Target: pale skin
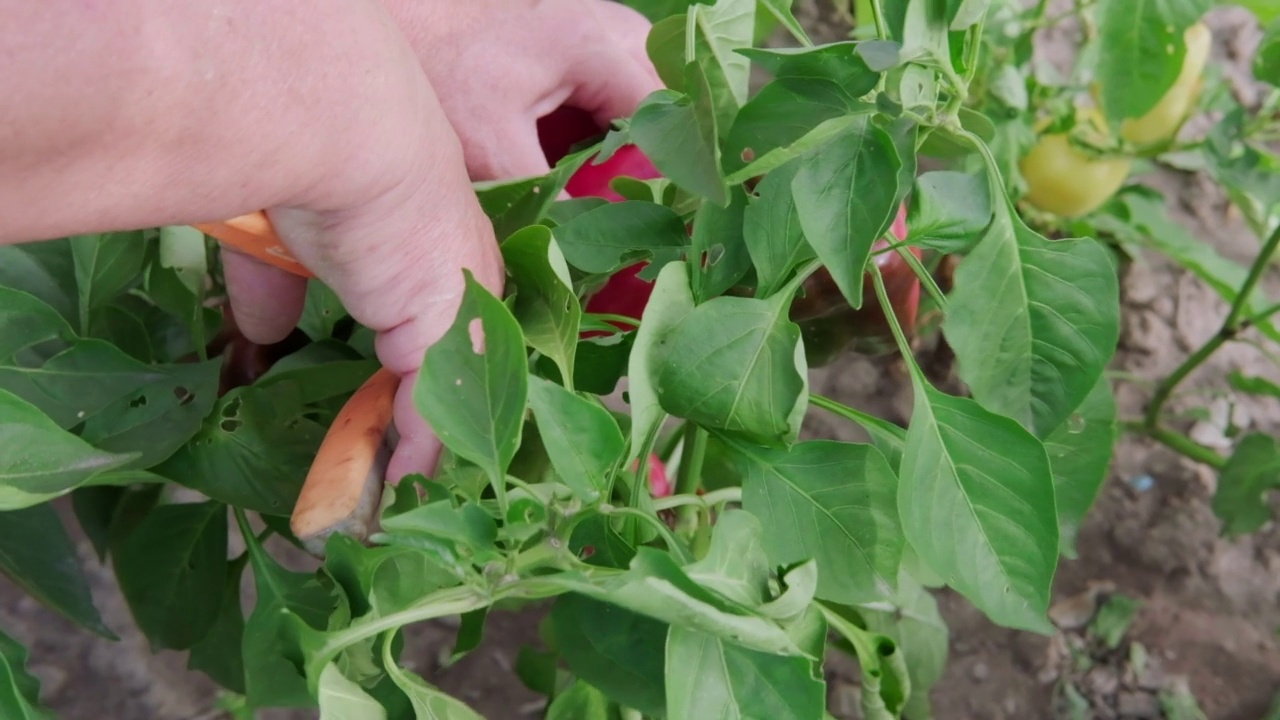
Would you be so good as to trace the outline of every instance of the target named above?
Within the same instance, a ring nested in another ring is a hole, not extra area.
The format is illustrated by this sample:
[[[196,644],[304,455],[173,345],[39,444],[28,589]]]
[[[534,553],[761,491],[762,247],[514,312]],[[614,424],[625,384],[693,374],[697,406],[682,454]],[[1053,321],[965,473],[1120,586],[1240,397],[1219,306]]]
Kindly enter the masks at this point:
[[[662,86],[643,49],[649,25],[641,16],[609,0],[313,0],[301,2],[117,0],[0,0],[0,233],[0,245],[68,235],[223,220],[264,208],[291,253],[338,293],[352,317],[377,332],[378,359],[402,378],[394,418],[400,441],[387,472],[389,481],[434,470],[440,445],[413,406],[410,393],[425,350],[449,328],[461,298],[465,267],[492,293],[502,292],[503,267],[492,230],[476,199],[470,182],[542,174],[548,170],[537,140],[535,121],[564,103],[591,112],[601,126],[632,113],[643,97]],[[249,339],[263,344],[280,340],[294,327],[301,311],[306,282],[237,253],[223,251],[228,288],[237,323]]]

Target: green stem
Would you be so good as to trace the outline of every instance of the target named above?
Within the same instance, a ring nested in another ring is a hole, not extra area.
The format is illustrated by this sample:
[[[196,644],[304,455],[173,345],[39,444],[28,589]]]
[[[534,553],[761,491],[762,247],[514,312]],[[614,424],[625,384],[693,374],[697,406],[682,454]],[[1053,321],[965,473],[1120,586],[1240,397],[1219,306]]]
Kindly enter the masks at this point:
[[[637,319],[621,315],[609,313],[589,313],[590,317],[608,323],[613,323],[622,324],[634,328],[638,328],[641,323]]]
[[[701,508],[712,507],[729,503],[740,503],[742,499],[742,489],[738,487],[726,487],[700,495],[674,495],[654,500],[654,508],[659,511],[686,506],[693,506]]]
[[[707,431],[691,421],[684,428],[684,442],[674,490],[677,495],[693,495],[701,485],[701,473],[705,458],[708,435]],[[684,535],[696,529],[698,525],[698,508],[689,506],[678,508],[676,529],[677,533]]]
[[[899,323],[895,313],[891,312],[884,313],[889,324],[900,353],[916,386],[917,392],[928,384],[921,370],[915,361],[908,341]],[[892,306],[885,287],[882,274],[877,266],[871,263],[870,267],[877,297],[882,307],[888,308]]]
[[[809,397],[811,404],[860,425],[867,425],[886,426],[891,425],[887,421],[855,409],[830,398],[812,392]]]
[[[1226,459],[1216,452],[1197,443],[1186,435],[1160,425],[1148,427],[1144,420],[1139,422],[1129,422],[1124,424],[1125,429],[1145,435],[1186,457],[1219,470],[1225,467]]]
[[[1145,428],[1149,433],[1157,429],[1161,412],[1177,387],[1224,344],[1233,339],[1249,321],[1242,318],[1248,300],[1280,243],[1280,226],[1269,237],[1250,268],[1248,276],[1236,295],[1229,312],[1218,332],[1208,340],[1158,385],[1148,406],[1144,420]]]
[[[660,519],[636,508],[601,506],[598,510],[604,515],[615,515],[632,518],[649,524],[654,527],[667,545],[670,552],[675,555],[681,565],[688,564],[692,559],[687,549]]]
[[[871,0],[870,5],[877,33],[880,39],[885,40],[891,39],[881,0]]]
[[[966,49],[964,81],[967,90],[972,83],[977,71],[977,67],[980,56],[986,16],[984,12],[983,18],[970,28],[971,45]]]
[[[908,263],[926,291],[941,310],[945,312],[947,305],[947,300],[932,275],[923,265],[921,261],[903,245],[899,245],[896,250],[901,257]]]

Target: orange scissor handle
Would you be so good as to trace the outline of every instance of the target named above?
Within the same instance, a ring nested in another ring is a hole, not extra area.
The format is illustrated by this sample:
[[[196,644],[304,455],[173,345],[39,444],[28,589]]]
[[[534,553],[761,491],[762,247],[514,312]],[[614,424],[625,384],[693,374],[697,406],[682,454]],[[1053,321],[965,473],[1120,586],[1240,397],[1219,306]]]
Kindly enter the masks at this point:
[[[291,530],[311,553],[322,557],[325,540],[333,533],[344,533],[364,541],[372,529],[374,515],[378,509],[390,449],[388,441],[394,438],[393,407],[399,379],[383,367],[367,380],[345,404],[326,433],[301,489],[291,515]],[[225,221],[195,224],[196,228],[227,246],[291,273],[308,278],[315,276],[284,247],[265,213],[255,212]]]
[[[222,244],[262,261],[299,276],[309,278],[314,276],[307,268],[294,258],[277,235],[268,218],[264,212],[259,211],[224,221],[194,224],[193,227],[216,239]]]

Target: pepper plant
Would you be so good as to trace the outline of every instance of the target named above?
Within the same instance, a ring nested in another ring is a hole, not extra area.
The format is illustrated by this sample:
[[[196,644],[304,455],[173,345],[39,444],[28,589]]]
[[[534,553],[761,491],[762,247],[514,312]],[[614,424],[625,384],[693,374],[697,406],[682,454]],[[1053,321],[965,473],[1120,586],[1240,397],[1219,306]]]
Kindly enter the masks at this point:
[[[784,0],[632,1],[655,23],[648,49],[667,86],[603,134],[566,150],[549,175],[476,186],[501,240],[509,284],[500,298],[470,280],[451,332],[426,353],[414,398],[447,447],[437,472],[385,487],[376,532],[364,539],[334,534],[308,570],[287,569],[266,540],[293,542],[287,517],[328,425],[351,393],[378,369],[370,332],[347,316],[333,292],[312,279],[302,322],[288,342],[263,349],[243,341],[225,307],[215,242],[189,227],[147,228],[0,248],[0,569],[51,608],[110,639],[54,503],[67,499],[101,562],[111,563],[138,626],[154,647],[188,652],[190,667],[218,683],[241,718],[270,707],[316,707],[327,718],[479,718],[475,711],[404,666],[404,626],[459,615],[455,659],[479,646],[488,614],[543,607],[540,645],[523,649],[513,679],[547,696],[546,719],[719,718],[826,719],[825,666],[834,651],[857,661],[865,718],[930,717],[929,689],[944,669],[948,636],[931,591],[951,587],[999,625],[1047,635],[1051,582],[1106,474],[1119,424],[1107,372],[1121,332],[1118,270],[1135,248],[1150,247],[1179,259],[1234,304],[1222,341],[1246,324],[1268,332],[1271,306],[1254,288],[1277,239],[1277,173],[1261,142],[1275,133],[1275,99],[1250,113],[1222,93],[1191,93],[1182,115],[1207,106],[1227,111],[1203,140],[1135,142],[1118,134],[1172,93],[1189,53],[1186,33],[1210,7],[1210,0],[1077,2],[1068,16],[1014,0],[875,0],[857,2],[850,39],[815,45]],[[852,312],[849,334],[874,334],[902,358],[914,402],[905,428],[809,389],[810,350],[823,339],[796,309],[822,291]],[[1267,243],[1252,268],[1234,267],[1169,220],[1155,192],[1128,182],[1134,158],[1191,166],[1218,179]],[[1112,198],[1049,210],[1033,205],[1031,150],[1057,133],[1056,150],[1075,163],[1119,162],[1126,168]],[[1074,78],[1051,78],[1031,60],[1036,30],[1070,18],[1090,30]],[[49,718],[20,644],[0,634],[3,717]],[[1262,436],[1225,462],[1256,496],[1274,477],[1275,441]],[[946,393],[922,371],[911,350],[916,341],[945,343],[964,393]],[[861,430],[865,443],[806,438],[801,426],[812,413],[830,413]],[[632,159],[608,190],[561,200],[560,190],[618,157]],[[1275,6],[1255,0],[1257,16],[1272,25],[1254,64],[1260,78],[1277,79]],[[1178,375],[1134,429],[1186,448],[1159,412]],[[885,258],[909,268],[920,284],[901,298],[886,282]],[[598,299],[621,285],[648,297],[629,311]],[[1076,131],[1080,95],[1102,108]],[[256,600],[247,615],[239,602],[246,573]],[[758,42],[771,26],[790,40],[781,47]]]

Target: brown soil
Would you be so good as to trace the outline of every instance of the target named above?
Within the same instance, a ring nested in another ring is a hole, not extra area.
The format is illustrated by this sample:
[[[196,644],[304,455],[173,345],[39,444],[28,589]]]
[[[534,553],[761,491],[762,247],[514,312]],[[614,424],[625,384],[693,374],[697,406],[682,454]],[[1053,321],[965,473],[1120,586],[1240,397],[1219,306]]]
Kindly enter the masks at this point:
[[[1077,630],[1046,638],[996,628],[954,592],[937,592],[941,609],[952,631],[947,672],[931,694],[939,720],[1001,720],[1070,717],[1053,711],[1055,693],[1068,678],[1083,695],[1126,703],[1130,716],[1095,710],[1075,717],[1148,717],[1157,696],[1184,681],[1210,720],[1261,720],[1280,689],[1280,528],[1271,523],[1253,536],[1225,541],[1209,505],[1215,475],[1149,442],[1127,436],[1118,444],[1112,471],[1078,539],[1079,559],[1062,562],[1055,584],[1057,609],[1078,612],[1084,593],[1101,582],[1142,603],[1125,643],[1138,642],[1158,667],[1159,681],[1139,681],[1125,653],[1113,653],[1083,670],[1063,664],[1070,648],[1083,642]],[[9,584],[0,582],[0,624],[31,648],[32,670],[42,679],[45,701],[65,720],[214,720],[216,691],[203,677],[186,671],[183,654],[153,654],[136,632],[109,569],[100,566],[82,541],[83,556],[104,621],[123,636],[119,643],[95,638],[38,605]],[[1145,406],[1151,378],[1160,378],[1217,328],[1226,308],[1210,290],[1160,257],[1151,256],[1127,269],[1123,278],[1124,333],[1114,367],[1121,416],[1134,418]],[[452,667],[443,667],[454,636],[448,622],[413,627],[407,659],[418,671],[492,720],[538,717],[537,697],[520,684],[512,669],[522,643],[536,643],[537,611],[491,615],[483,645]],[[1193,176],[1163,170],[1142,179],[1166,192],[1172,214],[1228,257],[1247,263],[1257,251],[1258,241],[1229,210],[1224,198],[1209,184]],[[910,397],[893,362],[854,357],[813,373],[814,390],[897,421],[907,416]],[[1276,369],[1258,350],[1239,343],[1224,350],[1184,387],[1174,410],[1201,407],[1224,392],[1226,374],[1234,368],[1280,381]],[[1223,7],[1209,15],[1215,38],[1214,61],[1224,63],[1231,79],[1239,79],[1260,33],[1246,13]],[[819,40],[839,39],[842,30],[823,2],[800,2],[800,14]],[[1273,433],[1280,424],[1280,403],[1241,398],[1248,428]],[[850,428],[815,412],[808,429],[811,435],[853,439]],[[1044,38],[1039,49],[1060,62],[1073,38],[1061,34]],[[837,666],[830,677],[833,694],[849,689],[852,674]],[[300,711],[263,714],[272,718],[308,718],[315,713]]]

